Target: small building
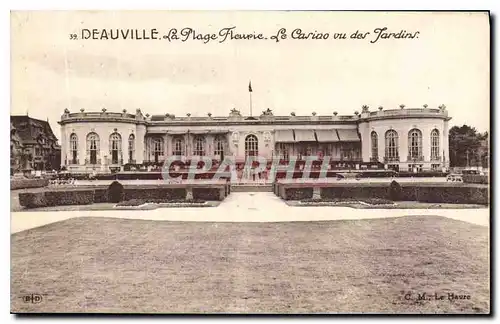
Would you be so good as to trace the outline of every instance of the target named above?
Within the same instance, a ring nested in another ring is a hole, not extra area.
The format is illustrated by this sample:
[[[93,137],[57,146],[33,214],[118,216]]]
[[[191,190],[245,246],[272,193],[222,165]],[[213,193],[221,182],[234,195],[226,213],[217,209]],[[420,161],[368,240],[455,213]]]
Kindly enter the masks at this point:
[[[11,130],[10,134],[11,140],[11,174],[18,172],[25,172],[33,170],[59,170],[61,159],[61,148],[56,137],[53,132],[48,121],[39,120],[25,115],[19,116],[11,116]]]

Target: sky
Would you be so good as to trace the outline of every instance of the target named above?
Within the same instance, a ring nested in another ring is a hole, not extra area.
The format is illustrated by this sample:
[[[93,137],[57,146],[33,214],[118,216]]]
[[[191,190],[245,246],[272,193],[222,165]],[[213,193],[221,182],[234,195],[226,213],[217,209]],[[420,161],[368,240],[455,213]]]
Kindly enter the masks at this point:
[[[255,116],[270,107],[275,115],[311,115],[314,111],[319,115],[350,115],[366,104],[373,110],[382,105],[386,109],[398,109],[401,103],[408,108],[419,108],[426,103],[430,108],[445,104],[452,118],[450,126],[468,124],[482,131],[489,130],[490,91],[489,50],[489,17],[482,13],[466,13],[302,12],[192,12],[140,11],[116,12],[83,11],[79,12],[12,12],[11,16],[11,114],[49,120],[56,136],[60,137],[58,121],[65,108],[75,113],[83,108],[87,111],[100,111],[104,106],[108,111],[121,112],[124,108],[133,113],[139,107],[144,113],[206,116],[209,112],[216,116],[227,116],[231,108],[238,108],[245,116],[250,113],[248,82],[252,83],[252,109]],[[220,29],[234,26],[237,33],[262,33],[267,40],[212,40],[205,44],[200,40],[170,41],[160,38],[174,28],[179,31],[187,26],[200,34],[218,33]],[[160,40],[81,40],[82,29],[121,29],[158,30]],[[419,33],[417,39],[376,39],[375,29],[386,27],[389,32]],[[298,28],[304,32],[329,33],[328,40],[292,39],[292,31]],[[288,37],[277,42],[270,38],[283,27]],[[355,31],[370,32],[364,39],[349,39]],[[334,39],[334,33],[346,33],[347,40]],[[76,41],[69,38],[73,33],[79,37]]]

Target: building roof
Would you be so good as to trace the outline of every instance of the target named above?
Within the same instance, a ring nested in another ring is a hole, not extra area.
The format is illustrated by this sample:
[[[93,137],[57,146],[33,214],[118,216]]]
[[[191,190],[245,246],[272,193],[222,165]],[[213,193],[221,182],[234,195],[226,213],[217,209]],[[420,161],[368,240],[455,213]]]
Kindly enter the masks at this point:
[[[20,139],[23,144],[36,143],[38,138],[41,137],[53,141],[57,142],[57,139],[52,130],[50,124],[46,121],[41,120],[30,117],[26,115],[21,115],[19,116],[11,116],[11,131],[15,129],[15,132]]]
[[[320,116],[313,112],[310,116],[299,116],[292,113],[288,116],[275,116],[270,109],[263,111],[261,115],[251,116],[244,115],[236,109],[232,109],[227,116],[212,116],[212,114],[207,114],[207,116],[193,116],[189,113],[184,116],[176,116],[169,113],[152,115],[147,114],[143,115],[140,109],[136,109],[136,114],[127,113],[125,109],[122,113],[114,112],[109,112],[105,109],[101,112],[87,112],[83,111],[70,113],[69,109],[65,109],[58,124],[62,125],[70,123],[81,122],[116,122],[147,125],[153,126],[162,125],[217,125],[221,124],[230,125],[280,124],[284,125],[307,124],[348,124],[366,122],[376,120],[401,119],[408,118],[437,118],[445,120],[450,120],[448,112],[443,105],[438,108],[409,108],[391,109],[385,110],[381,107],[376,111],[370,111],[368,107],[363,108],[362,114],[356,111],[354,115],[339,115],[335,112],[331,115]]]

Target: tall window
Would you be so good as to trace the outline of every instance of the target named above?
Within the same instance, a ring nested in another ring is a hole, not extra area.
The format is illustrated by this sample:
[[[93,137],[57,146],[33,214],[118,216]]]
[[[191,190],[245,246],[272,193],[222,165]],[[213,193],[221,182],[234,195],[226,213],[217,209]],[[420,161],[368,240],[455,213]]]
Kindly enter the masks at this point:
[[[110,137],[110,147],[111,163],[114,164],[118,164],[120,163],[121,153],[121,138],[120,134],[116,133],[111,134]]]
[[[173,144],[173,155],[176,156],[183,156],[185,151],[185,147],[183,139],[180,137],[178,137],[174,139]]]
[[[279,159],[282,160],[289,161],[289,153],[287,144],[283,143],[277,143],[277,154]]]
[[[221,158],[224,154],[224,141],[221,137],[217,136],[216,136],[214,140],[214,155],[217,156],[221,156]]]
[[[412,129],[408,134],[409,156],[410,159],[418,159],[418,158],[422,157],[422,133],[420,130],[416,129]]]
[[[134,134],[130,134],[129,136],[128,143],[128,157],[129,163],[133,163],[134,159],[135,145],[135,138]]]
[[[341,158],[342,161],[352,161],[355,159],[355,155],[354,148],[350,143],[343,143],[345,144],[341,144],[340,150]]]
[[[205,138],[201,136],[197,136],[194,141],[194,153],[193,151],[194,156],[204,156],[205,154]]]
[[[386,132],[385,137],[385,154],[386,158],[390,159],[394,159],[399,157],[398,142],[398,133],[394,130],[390,130]]]
[[[163,142],[163,138],[154,138],[153,141],[153,149],[154,159],[155,163],[158,163],[160,159],[160,155],[161,156],[165,155],[162,153],[164,152],[163,147],[164,147]]]
[[[437,129],[433,129],[435,130],[432,130],[430,135],[431,139],[431,160],[439,160],[439,155],[440,149],[439,144],[439,132]]]
[[[371,135],[371,150],[372,160],[377,161],[378,161],[378,136],[376,132],[372,130]]]
[[[254,135],[248,135],[245,139],[245,156],[258,156],[258,140],[256,136]]]
[[[99,136],[95,133],[89,133],[87,136],[87,153],[89,157],[89,160],[90,164],[97,164],[99,153]]]
[[[70,151],[71,157],[70,164],[78,164],[77,157],[78,159],[78,139],[76,134],[72,133],[70,136]]]

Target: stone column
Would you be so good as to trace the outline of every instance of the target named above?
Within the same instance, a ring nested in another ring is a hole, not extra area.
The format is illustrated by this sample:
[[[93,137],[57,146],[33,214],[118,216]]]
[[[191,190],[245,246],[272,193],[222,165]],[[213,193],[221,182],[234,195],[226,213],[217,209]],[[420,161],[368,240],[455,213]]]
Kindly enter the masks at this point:
[[[61,129],[61,143],[60,141],[61,149],[61,166],[66,166],[66,156],[67,156],[70,149],[69,144],[70,146],[69,139],[66,133],[66,126],[64,125],[62,125],[60,129]]]
[[[400,128],[396,129],[397,133],[398,133],[399,151],[400,162],[406,162],[409,151],[408,134],[409,130],[414,127],[411,127],[407,128]]]
[[[138,164],[142,164],[144,162],[145,158],[145,143],[146,127],[143,125],[137,125],[136,129],[135,138],[135,147],[134,158]]]
[[[232,141],[231,134],[229,131],[225,136],[226,141],[226,145],[225,150],[226,148],[227,152],[225,152],[225,156],[233,156],[237,155],[237,151],[236,147],[235,149],[232,148],[233,144]]]
[[[185,133],[187,134],[184,134],[185,153],[185,156],[190,157],[192,154],[192,145],[191,141],[192,137],[192,134]]]
[[[440,157],[444,152],[444,157],[442,155],[441,160],[444,158],[444,167],[448,168],[450,164],[449,157],[449,131],[448,126],[449,128],[449,123],[448,121],[444,121],[443,130],[440,134],[442,134],[440,141],[440,148],[441,152],[440,153]]]
[[[371,153],[371,132],[369,127],[369,123],[363,123],[359,125],[359,131],[361,138],[361,158],[363,162],[368,162],[370,161]]]
[[[421,128],[422,136],[422,154],[424,158],[424,163],[428,161],[428,162],[431,163],[431,141],[430,134],[434,127],[426,127],[422,129]],[[432,163],[436,163],[433,160]],[[430,170],[430,164],[429,164],[429,168]]]
[[[170,156],[172,155],[171,140],[172,136],[168,134],[166,134],[163,136],[164,144],[164,158],[165,160]]]
[[[150,144],[151,140],[150,136],[146,136],[144,141],[145,143],[145,152],[144,161],[150,161],[150,154],[151,156],[150,149]]]
[[[121,170],[123,170],[123,165],[129,163],[129,139],[131,134],[129,130],[126,130],[128,131],[120,134],[122,139],[121,144],[121,151],[119,157],[121,164]],[[135,139],[135,133],[134,135],[134,141]]]
[[[76,132],[78,140],[78,145],[77,149],[78,153],[77,154],[78,164],[81,166],[85,165],[85,161],[90,158],[89,153],[89,144],[87,141],[87,135],[89,135],[82,132]],[[68,160],[71,158],[68,151],[66,151]]]
[[[381,130],[377,131],[378,148],[378,152],[379,162],[380,162],[384,163],[385,151],[386,142],[385,137],[385,131],[379,131]]]

